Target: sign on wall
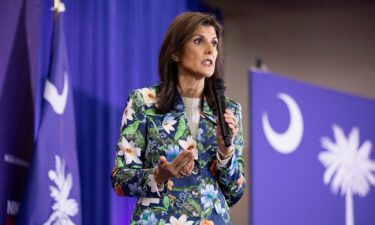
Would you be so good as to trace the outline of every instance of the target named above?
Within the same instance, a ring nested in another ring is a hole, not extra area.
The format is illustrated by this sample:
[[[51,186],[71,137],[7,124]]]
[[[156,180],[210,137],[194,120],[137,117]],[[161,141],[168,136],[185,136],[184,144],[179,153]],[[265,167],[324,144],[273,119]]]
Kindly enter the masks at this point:
[[[252,71],[250,75],[250,86],[251,94],[250,101],[251,154],[250,158],[251,178],[251,215],[253,225],[287,225],[291,224],[302,225],[336,225],[340,224],[353,225],[375,225],[375,153],[374,149],[375,137],[375,101],[338,92],[281,77],[273,74],[256,71]]]

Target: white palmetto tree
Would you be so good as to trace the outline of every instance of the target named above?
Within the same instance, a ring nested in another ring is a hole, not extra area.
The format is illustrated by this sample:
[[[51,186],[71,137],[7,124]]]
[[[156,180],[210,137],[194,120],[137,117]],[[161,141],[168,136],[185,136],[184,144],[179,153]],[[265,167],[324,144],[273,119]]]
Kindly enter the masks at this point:
[[[55,170],[50,170],[48,173],[50,180],[54,182],[55,186],[51,185],[49,186],[50,190],[50,195],[55,201],[54,205],[52,206],[53,212],[48,219],[43,225],[74,225],[74,222],[69,218],[76,215],[79,211],[77,202],[75,199],[69,198],[70,192],[73,186],[73,178],[70,172],[66,177],[65,174],[65,161],[61,159],[56,154],[55,159],[56,161],[55,166]]]
[[[320,162],[326,167],[323,180],[326,185],[331,184],[331,191],[336,195],[340,189],[341,195],[345,195],[346,201],[345,211],[346,213],[346,225],[354,225],[354,214],[353,195],[357,194],[363,198],[369,192],[371,185],[375,186],[375,161],[370,159],[372,144],[370,140],[365,140],[363,144],[360,144],[359,134],[359,130],[357,127],[353,127],[347,138],[345,135],[342,128],[336,125],[332,125],[335,141],[335,142],[327,137],[321,138],[321,146],[328,151],[325,151],[320,153],[318,157]]]

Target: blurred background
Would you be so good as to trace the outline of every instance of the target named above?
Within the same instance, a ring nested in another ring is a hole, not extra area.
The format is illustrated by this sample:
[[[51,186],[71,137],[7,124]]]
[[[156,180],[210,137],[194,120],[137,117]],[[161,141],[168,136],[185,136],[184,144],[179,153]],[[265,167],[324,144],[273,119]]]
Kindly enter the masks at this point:
[[[249,140],[249,116],[251,112],[249,105],[249,96],[248,73],[249,69],[256,64],[256,59],[260,58],[267,66],[270,71],[279,73],[294,79],[366,97],[375,98],[375,2],[371,1],[330,0],[324,1],[287,0],[283,1],[272,0],[236,1],[213,1],[205,1],[212,7],[218,8],[224,17],[225,79],[231,97],[240,102],[243,110],[245,130],[245,140]],[[250,213],[244,213],[244,209],[248,207],[249,197],[249,191],[243,198],[232,210],[234,224],[247,224],[242,221],[250,221]],[[247,141],[244,153],[248,155],[250,142]],[[250,176],[248,186],[252,186]],[[251,166],[247,164],[247,170]]]
[[[81,186],[82,224],[128,224],[135,199],[117,197],[111,188],[110,179],[121,118],[129,92],[134,89],[158,83],[157,66],[158,52],[166,30],[173,18],[184,11],[201,11],[215,14],[224,25],[224,74],[229,96],[242,104],[245,138],[245,159],[249,158],[249,114],[251,110],[249,103],[248,71],[255,64],[257,59],[261,59],[268,69],[295,79],[374,99],[375,95],[375,5],[373,1],[357,0],[322,0],[314,1],[292,0],[279,1],[273,0],[226,1],[222,0],[131,0],[121,1],[87,0],[75,1],[65,0],[65,25],[64,25],[70,70],[70,77],[73,89],[77,139],[77,149]],[[5,156],[12,155],[22,163],[8,165],[7,159],[1,162],[1,184],[4,184],[0,203],[1,223],[14,224],[18,211],[8,210],[11,204],[18,206],[24,189],[28,165],[32,157],[34,142],[38,136],[38,130],[42,115],[41,95],[49,67],[53,18],[53,1],[38,0],[1,1],[0,14],[0,137],[0,152]],[[231,209],[233,224],[250,224],[250,196],[251,181],[249,160],[246,165],[248,188],[240,202]]]

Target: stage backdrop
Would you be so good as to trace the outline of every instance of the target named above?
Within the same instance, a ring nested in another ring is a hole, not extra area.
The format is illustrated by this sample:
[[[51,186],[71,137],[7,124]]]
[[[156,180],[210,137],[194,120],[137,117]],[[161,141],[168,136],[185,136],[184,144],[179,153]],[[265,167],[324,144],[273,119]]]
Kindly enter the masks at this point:
[[[250,162],[252,171],[251,192],[252,225],[298,224],[309,225],[328,225],[332,224],[361,225],[375,225],[374,211],[375,207],[375,154],[373,150],[375,139],[375,101],[370,99],[350,95],[288,79],[268,73],[253,71],[250,75],[251,103],[251,138],[250,142],[252,150]]]

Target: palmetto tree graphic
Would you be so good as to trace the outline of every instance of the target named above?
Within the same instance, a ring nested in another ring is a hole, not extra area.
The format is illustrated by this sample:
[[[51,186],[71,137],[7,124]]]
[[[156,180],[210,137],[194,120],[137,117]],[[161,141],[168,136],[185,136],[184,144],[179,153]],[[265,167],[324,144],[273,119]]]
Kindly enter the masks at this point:
[[[372,144],[370,140],[367,140],[360,146],[359,134],[359,130],[357,127],[353,127],[347,139],[341,127],[334,125],[332,126],[336,143],[326,137],[321,138],[321,146],[328,151],[325,151],[320,153],[318,157],[320,162],[326,167],[323,180],[326,185],[331,184],[331,191],[336,195],[340,189],[341,195],[345,195],[346,201],[346,205],[345,209],[346,213],[346,225],[354,225],[354,214],[353,195],[357,194],[363,198],[369,192],[371,185],[375,186],[375,162],[369,158],[371,152]]]
[[[55,157],[55,170],[50,170],[48,173],[50,180],[54,182],[55,186],[51,185],[49,186],[50,190],[50,195],[55,201],[52,207],[53,212],[48,219],[43,225],[74,225],[74,222],[69,218],[74,216],[78,213],[79,209],[77,201],[73,198],[69,198],[70,193],[73,186],[73,178],[71,173],[65,174],[65,161],[57,155]]]

